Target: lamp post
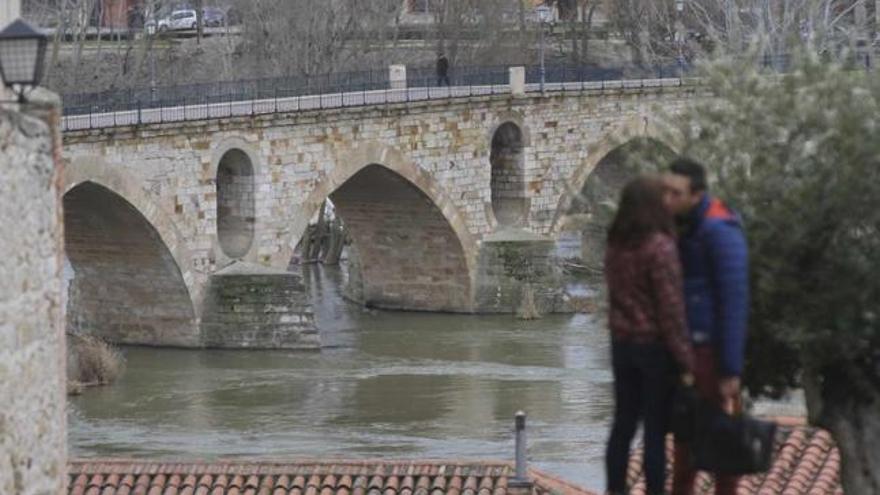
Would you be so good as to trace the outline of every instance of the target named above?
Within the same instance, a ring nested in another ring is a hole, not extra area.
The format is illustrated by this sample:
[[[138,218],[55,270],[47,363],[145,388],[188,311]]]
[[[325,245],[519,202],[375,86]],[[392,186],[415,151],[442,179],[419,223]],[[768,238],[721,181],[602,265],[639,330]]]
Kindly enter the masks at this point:
[[[549,6],[543,4],[535,8],[540,25],[540,50],[540,90],[543,94],[545,90],[545,44],[544,40],[545,32],[544,34],[545,27],[551,20],[552,12]]]
[[[685,0],[675,0],[675,9],[676,13],[675,24],[675,36],[677,47],[677,56],[679,68],[679,77],[683,76],[684,62],[683,49],[685,41],[685,35],[682,17],[685,4]]]
[[[27,102],[25,95],[27,90],[38,86],[43,74],[43,65],[47,43],[47,36],[33,28],[23,20],[19,19],[13,22],[0,32],[0,75],[5,86],[17,94],[19,103]]]

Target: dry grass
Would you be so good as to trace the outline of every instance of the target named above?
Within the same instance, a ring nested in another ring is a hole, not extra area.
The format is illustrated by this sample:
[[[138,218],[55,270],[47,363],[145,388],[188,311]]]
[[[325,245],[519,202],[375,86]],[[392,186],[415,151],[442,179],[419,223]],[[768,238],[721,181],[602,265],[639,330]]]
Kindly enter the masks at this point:
[[[97,337],[85,335],[76,335],[68,334],[71,350],[71,356],[74,361],[74,375],[69,377],[69,381],[86,386],[110,384],[118,378],[124,370],[125,364],[125,359],[119,350],[112,345]]]

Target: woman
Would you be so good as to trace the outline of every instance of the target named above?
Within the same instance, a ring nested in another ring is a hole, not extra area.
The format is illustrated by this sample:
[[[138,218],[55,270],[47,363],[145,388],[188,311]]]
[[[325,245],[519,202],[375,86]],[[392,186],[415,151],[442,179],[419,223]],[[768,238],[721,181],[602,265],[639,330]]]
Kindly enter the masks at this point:
[[[614,378],[615,414],[606,454],[606,471],[609,494],[624,494],[630,445],[640,419],[644,424],[644,466],[648,494],[664,494],[665,474],[665,427],[669,396],[668,376],[676,362],[688,381],[693,365],[693,356],[686,330],[681,270],[674,233],[673,215],[664,207],[662,183],[657,179],[641,177],[628,183],[623,190],[617,213],[609,230],[605,262],[605,273],[610,301],[609,324],[612,340],[612,362]]]

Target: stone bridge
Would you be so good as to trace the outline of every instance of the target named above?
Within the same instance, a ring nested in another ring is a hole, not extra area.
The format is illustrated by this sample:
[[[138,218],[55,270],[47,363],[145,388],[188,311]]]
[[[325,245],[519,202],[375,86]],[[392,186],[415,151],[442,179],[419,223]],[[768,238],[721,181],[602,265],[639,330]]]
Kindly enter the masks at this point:
[[[559,290],[548,281],[550,251],[574,196],[585,187],[599,164],[617,148],[635,141],[659,139],[658,116],[676,112],[693,97],[696,88],[677,80],[658,80],[650,84],[621,84],[613,88],[511,93],[365,105],[346,108],[284,111],[150,124],[116,125],[64,132],[66,249],[73,275],[68,291],[68,322],[71,329],[96,333],[117,342],[157,345],[208,346],[311,347],[318,341],[301,278],[288,270],[297,245],[323,201],[329,198],[350,232],[360,268],[354,297],[373,307],[407,310],[459,312],[512,312],[520,305],[523,281],[536,287],[536,296],[550,311],[557,307]]]

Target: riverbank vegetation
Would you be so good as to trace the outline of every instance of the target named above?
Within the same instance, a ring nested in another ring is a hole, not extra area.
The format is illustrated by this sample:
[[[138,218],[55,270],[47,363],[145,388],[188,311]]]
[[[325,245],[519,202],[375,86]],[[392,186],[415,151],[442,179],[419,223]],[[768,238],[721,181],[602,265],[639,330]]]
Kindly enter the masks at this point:
[[[111,384],[119,378],[125,369],[125,359],[118,348],[98,337],[86,335],[67,333],[68,357],[68,394],[78,394],[86,387],[105,385]]]

